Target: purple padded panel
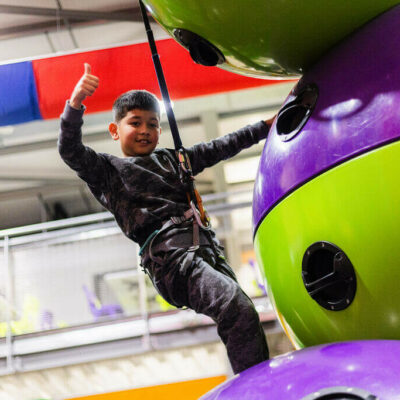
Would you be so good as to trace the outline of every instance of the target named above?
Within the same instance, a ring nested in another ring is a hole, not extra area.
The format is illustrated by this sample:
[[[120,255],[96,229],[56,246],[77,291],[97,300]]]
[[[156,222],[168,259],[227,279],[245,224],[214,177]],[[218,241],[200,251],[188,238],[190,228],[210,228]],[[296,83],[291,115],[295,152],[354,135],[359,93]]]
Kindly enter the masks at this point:
[[[400,53],[399,49],[400,37],[400,6],[396,6],[372,21],[333,49],[300,80],[287,99],[285,105],[308,84],[315,83],[319,90],[319,96],[313,113],[299,134],[287,142],[283,142],[278,136],[275,123],[272,128],[263,151],[255,184],[253,206],[253,226],[255,230],[266,215],[276,204],[291,192],[317,175],[353,157],[400,138]]]

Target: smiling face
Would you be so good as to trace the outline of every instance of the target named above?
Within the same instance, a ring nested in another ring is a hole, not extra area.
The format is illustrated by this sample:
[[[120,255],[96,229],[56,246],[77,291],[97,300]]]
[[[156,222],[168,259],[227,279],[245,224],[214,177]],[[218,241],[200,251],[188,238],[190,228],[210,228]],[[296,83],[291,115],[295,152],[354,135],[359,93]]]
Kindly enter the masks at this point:
[[[135,109],[128,111],[126,115],[117,123],[111,123],[109,126],[109,132],[114,140],[120,140],[121,149],[125,157],[144,156],[151,154],[157,146],[161,131],[159,118],[156,112],[152,111],[139,109],[135,108]]]

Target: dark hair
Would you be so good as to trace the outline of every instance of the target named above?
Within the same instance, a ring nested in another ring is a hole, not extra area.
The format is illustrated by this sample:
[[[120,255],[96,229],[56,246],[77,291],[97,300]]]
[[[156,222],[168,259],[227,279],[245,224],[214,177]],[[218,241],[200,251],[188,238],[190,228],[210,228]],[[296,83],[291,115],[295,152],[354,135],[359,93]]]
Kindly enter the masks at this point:
[[[128,111],[135,109],[139,109],[143,110],[154,111],[160,119],[160,106],[159,101],[155,95],[145,90],[131,90],[124,93],[117,98],[114,103],[112,109],[114,121],[118,123],[121,119],[125,117]]]

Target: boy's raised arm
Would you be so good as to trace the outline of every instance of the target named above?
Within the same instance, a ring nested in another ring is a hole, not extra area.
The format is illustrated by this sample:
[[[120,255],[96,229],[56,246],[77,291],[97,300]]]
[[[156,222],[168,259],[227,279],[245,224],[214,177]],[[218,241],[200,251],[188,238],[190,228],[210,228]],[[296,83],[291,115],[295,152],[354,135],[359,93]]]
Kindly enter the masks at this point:
[[[67,104],[61,117],[61,126],[58,144],[59,153],[66,164],[78,173],[78,176],[90,185],[101,188],[107,183],[107,170],[105,166],[106,162],[105,158],[89,147],[83,145],[81,128],[83,124],[83,115],[85,108],[82,103],[87,96],[91,96],[97,88],[99,83],[99,78],[91,74],[91,69],[90,65],[85,63],[84,68],[84,73],[76,85]]]
[[[236,155],[242,150],[251,146],[266,138],[273,122],[275,116],[270,119],[246,126],[240,130],[212,140],[206,143],[199,143],[187,149],[187,150],[191,163],[194,176],[206,168],[215,165],[220,161],[228,159]]]

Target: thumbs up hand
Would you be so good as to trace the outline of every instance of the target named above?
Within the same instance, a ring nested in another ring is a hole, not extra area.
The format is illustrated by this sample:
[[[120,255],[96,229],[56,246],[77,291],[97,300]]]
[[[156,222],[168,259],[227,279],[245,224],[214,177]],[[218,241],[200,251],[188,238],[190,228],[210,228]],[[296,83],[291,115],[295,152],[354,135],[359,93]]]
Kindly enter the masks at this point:
[[[87,96],[91,96],[97,88],[99,84],[99,78],[91,74],[91,67],[88,63],[84,63],[84,73],[76,85],[71,95],[70,100],[70,104],[73,108],[77,109],[81,108],[82,103]]]

